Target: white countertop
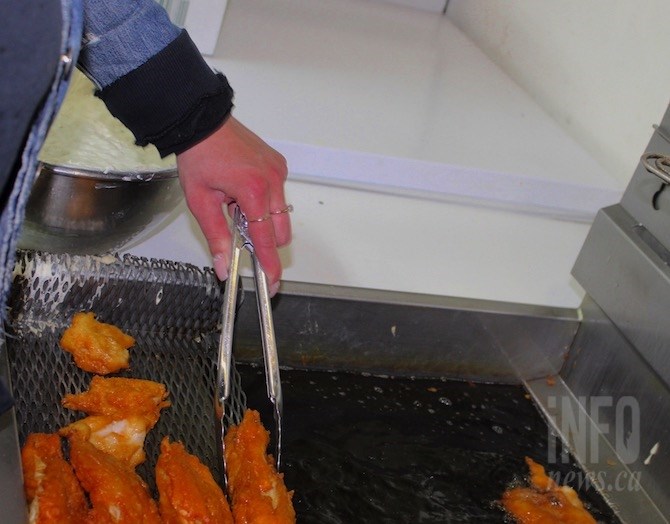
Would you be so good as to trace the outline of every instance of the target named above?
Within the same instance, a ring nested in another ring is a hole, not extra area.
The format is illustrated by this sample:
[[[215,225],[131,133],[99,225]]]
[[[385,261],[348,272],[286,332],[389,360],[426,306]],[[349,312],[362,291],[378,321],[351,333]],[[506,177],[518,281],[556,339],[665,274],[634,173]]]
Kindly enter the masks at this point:
[[[584,293],[569,275],[596,209],[617,201],[623,188],[574,142],[538,106],[442,16],[370,0],[230,0],[215,55],[206,59],[227,75],[236,92],[235,116],[285,155],[289,163],[288,199],[293,205],[294,243],[282,253],[286,280],[321,283],[577,308]],[[128,251],[140,255],[210,266],[209,256],[196,224],[185,209],[160,233]]]

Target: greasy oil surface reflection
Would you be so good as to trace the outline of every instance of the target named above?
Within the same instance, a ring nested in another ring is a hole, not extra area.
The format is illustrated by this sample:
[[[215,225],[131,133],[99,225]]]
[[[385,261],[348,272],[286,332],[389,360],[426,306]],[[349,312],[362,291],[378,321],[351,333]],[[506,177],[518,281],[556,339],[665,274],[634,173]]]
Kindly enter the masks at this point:
[[[497,503],[505,489],[524,480],[526,474],[525,455],[547,466],[548,427],[522,386],[479,384],[433,379],[386,378],[345,373],[292,370],[282,370],[284,401],[283,449],[283,470],[287,487],[295,490],[294,503],[299,523],[457,523],[499,523],[508,521]],[[249,407],[262,411],[266,427],[273,428],[262,368],[238,364]],[[604,524],[619,522],[596,491],[580,491],[580,496],[596,519]],[[550,464],[546,470],[565,473],[579,470],[576,464]]]

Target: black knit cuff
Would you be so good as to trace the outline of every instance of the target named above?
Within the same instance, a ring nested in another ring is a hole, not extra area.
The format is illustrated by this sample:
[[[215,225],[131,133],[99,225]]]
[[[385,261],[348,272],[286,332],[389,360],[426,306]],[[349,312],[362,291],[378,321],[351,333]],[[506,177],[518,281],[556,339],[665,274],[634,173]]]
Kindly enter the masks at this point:
[[[214,132],[228,118],[233,106],[233,92],[224,75],[214,72],[207,64],[185,30],[174,41],[144,64],[95,94],[104,101],[110,112],[132,131],[138,145],[144,146],[152,142],[163,157],[173,153],[179,154]]]

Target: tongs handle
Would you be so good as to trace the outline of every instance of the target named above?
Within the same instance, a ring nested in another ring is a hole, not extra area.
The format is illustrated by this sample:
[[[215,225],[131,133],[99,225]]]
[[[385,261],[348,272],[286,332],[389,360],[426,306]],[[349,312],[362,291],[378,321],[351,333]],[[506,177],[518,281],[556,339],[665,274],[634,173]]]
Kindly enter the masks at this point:
[[[281,463],[281,422],[283,404],[278,357],[275,334],[269,291],[266,276],[253,250],[252,257],[254,270],[255,284],[264,358],[267,394],[273,405],[276,431],[276,457],[277,469]]]
[[[228,278],[225,287],[222,317],[222,332],[219,345],[219,360],[217,382],[218,389],[217,393],[220,403],[225,402],[230,396],[232,368],[232,354],[233,336],[237,303],[239,266],[241,250],[241,234],[238,228],[234,226],[233,233],[231,260]]]
[[[233,335],[237,302],[240,253],[244,247],[250,252],[253,263],[255,285],[265,368],[267,394],[274,407],[274,414],[276,435],[276,464],[279,469],[281,462],[281,428],[283,405],[276,340],[267,278],[255,254],[253,244],[248,234],[248,221],[237,207],[234,216],[231,261],[229,274],[225,289],[222,317],[222,330],[219,346],[219,360],[215,398],[217,415],[221,425],[221,450],[224,445],[223,439],[225,430],[225,404],[231,393]]]
[[[237,304],[239,281],[239,266],[241,250],[241,232],[234,226],[232,244],[231,261],[228,278],[225,285],[222,315],[222,329],[219,342],[218,366],[214,396],[214,408],[216,417],[217,437],[217,442],[224,468],[223,474],[224,480],[227,484],[227,472],[225,456],[225,435],[227,424],[233,422],[231,413],[226,413],[226,405],[231,393],[231,380],[233,372],[232,365],[232,356],[233,336]]]

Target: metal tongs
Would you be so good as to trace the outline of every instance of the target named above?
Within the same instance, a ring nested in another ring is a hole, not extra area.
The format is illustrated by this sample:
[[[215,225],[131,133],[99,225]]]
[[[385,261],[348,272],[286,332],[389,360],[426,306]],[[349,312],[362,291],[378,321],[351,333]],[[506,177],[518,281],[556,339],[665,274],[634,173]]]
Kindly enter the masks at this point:
[[[220,428],[220,434],[217,430],[223,460],[224,474],[227,481],[224,437],[228,425],[232,420],[230,414],[226,415],[226,404],[230,398],[233,375],[232,349],[233,333],[237,303],[240,255],[243,249],[247,249],[251,255],[252,260],[264,359],[267,394],[274,407],[276,450],[275,454],[277,469],[281,464],[281,428],[283,404],[276,343],[267,278],[255,254],[253,245],[248,232],[248,221],[237,207],[233,219],[233,234],[231,260],[229,275],[225,287],[222,320],[222,331],[219,346],[219,356],[218,371],[215,395],[215,411]]]

